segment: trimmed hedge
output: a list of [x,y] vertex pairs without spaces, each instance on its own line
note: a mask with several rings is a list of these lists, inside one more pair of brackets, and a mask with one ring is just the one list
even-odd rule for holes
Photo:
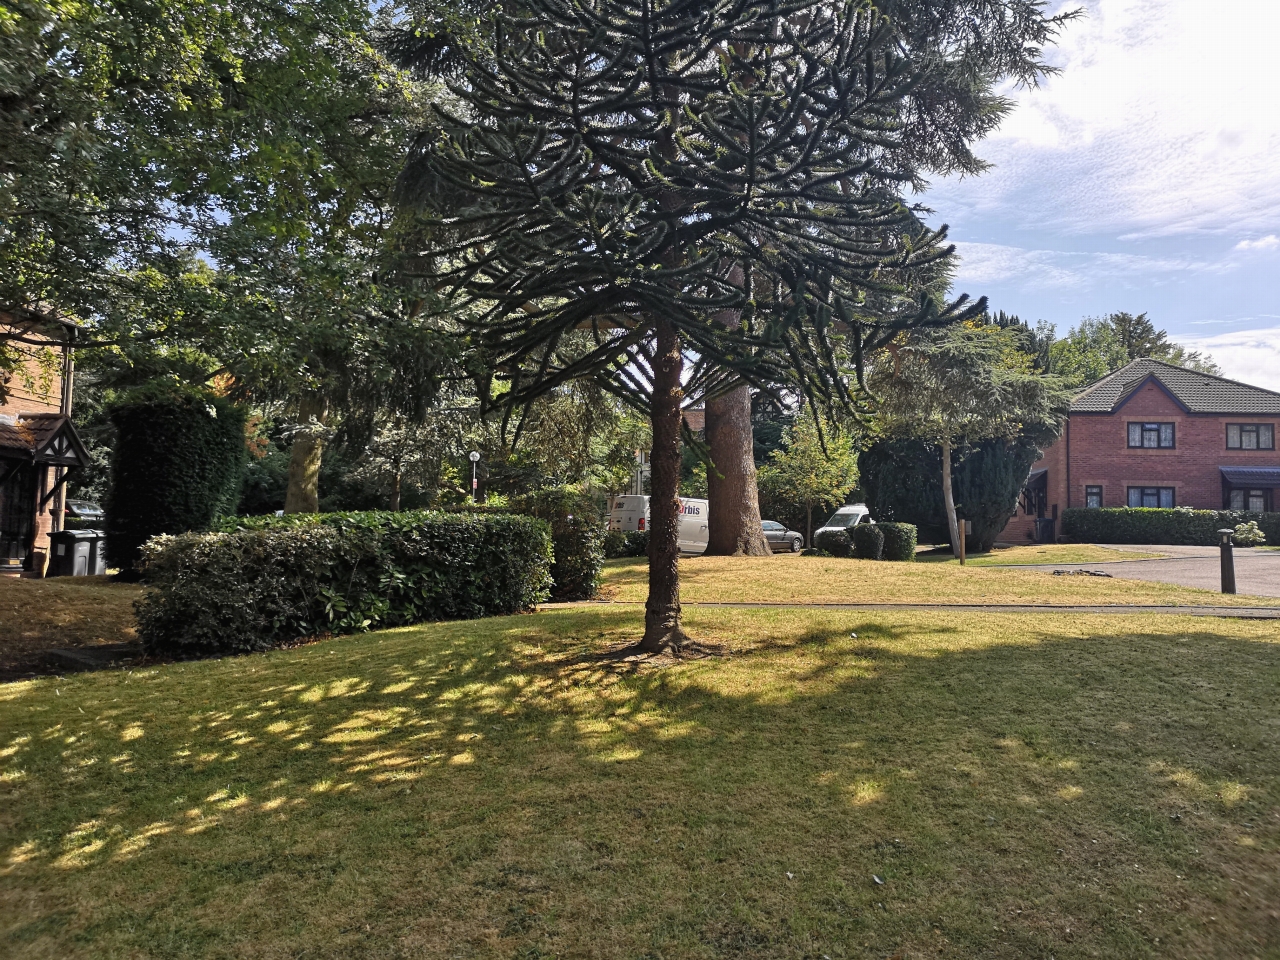
[[1064,511],[1061,518],[1063,537],[1072,541],[1124,544],[1216,545],[1219,541],[1217,530],[1225,528],[1233,529],[1239,524],[1254,520],[1266,536],[1269,544],[1280,544],[1280,513],[1253,513],[1241,511],[1194,510],[1189,508],[1160,509],[1156,508],[1073,508]]
[[891,522],[879,522],[875,525],[880,529],[883,535],[883,559],[891,561],[914,562],[917,543],[917,528],[914,524]]
[[879,528],[877,524],[860,524],[852,528],[851,540],[853,557],[860,559],[873,560],[878,560],[882,558],[885,538],[884,534]]
[[852,556],[853,546],[847,529],[821,530],[814,538],[814,547],[826,554],[836,557],[847,558]]
[[235,512],[245,465],[244,410],[221,398],[166,384],[142,387],[111,408],[110,415],[119,435],[112,453],[110,493],[106,501],[106,530],[109,559],[125,578],[133,577],[141,546],[153,536],[207,530],[215,516]]
[[517,613],[546,600],[550,586],[551,542],[547,523],[530,517],[445,514],[424,511],[399,513],[381,512],[241,518],[233,532],[157,537],[143,547],[143,576],[155,589],[136,604],[140,636],[147,652],[194,655],[264,650],[322,634],[336,634],[443,619],[460,619]]

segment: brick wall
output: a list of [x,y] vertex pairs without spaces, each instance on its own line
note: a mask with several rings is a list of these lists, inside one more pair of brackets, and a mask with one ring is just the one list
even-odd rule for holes
[[[1128,486],[1173,487],[1176,505],[1218,510],[1224,507],[1220,466],[1280,467],[1280,450],[1245,450],[1225,448],[1227,423],[1272,423],[1280,440],[1280,415],[1220,415],[1188,414],[1156,382],[1148,382],[1113,414],[1072,414],[1063,437],[1046,452],[1045,459],[1035,466],[1047,468],[1049,516],[1056,503],[1059,513],[1069,507],[1085,507],[1085,486],[1102,486],[1103,507],[1126,507]],[[1175,424],[1175,449],[1128,448],[1127,424],[1134,421],[1171,423]],[[1001,540],[1018,543],[1030,539],[1031,519],[1020,510],[1001,533]],[[1272,490],[1272,510],[1280,508],[1280,490]],[[1070,488],[1067,481],[1066,450],[1070,447]]]

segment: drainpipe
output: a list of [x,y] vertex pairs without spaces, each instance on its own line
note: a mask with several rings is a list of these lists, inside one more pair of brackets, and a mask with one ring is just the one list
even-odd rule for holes
[[[74,369],[71,340],[74,336],[74,330],[67,330],[67,337],[62,346],[62,378],[59,414],[70,417],[72,403]],[[61,483],[52,508],[51,523],[51,531],[56,532],[63,530],[67,490],[66,484],[61,482],[66,468],[60,466],[55,469],[55,483]]]
[[1066,481],[1066,508],[1071,508],[1071,457],[1070,434],[1070,418],[1068,414],[1065,427],[1065,449],[1066,465],[1065,469]]

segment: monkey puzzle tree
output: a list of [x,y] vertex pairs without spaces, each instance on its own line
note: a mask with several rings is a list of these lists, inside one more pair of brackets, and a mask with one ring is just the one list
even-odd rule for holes
[[[650,576],[643,650],[678,649],[685,638],[681,628],[676,542],[682,398],[730,378],[770,394],[788,389],[819,408],[860,406],[862,356],[910,326],[947,324],[982,311],[963,297],[948,305],[918,293],[950,253],[943,231],[925,230],[895,191],[918,178],[920,113],[909,104],[939,73],[934,58],[912,59],[893,11],[854,0],[526,0],[515,13],[498,8],[487,18],[485,43],[464,48],[453,108],[438,108],[439,125],[421,138],[403,177],[405,201],[427,213],[435,243],[428,252],[437,288],[464,301],[474,344],[493,372],[488,399],[514,411],[569,380],[590,377],[650,418],[653,433]],[[1039,3],[1012,4],[1038,15]]]

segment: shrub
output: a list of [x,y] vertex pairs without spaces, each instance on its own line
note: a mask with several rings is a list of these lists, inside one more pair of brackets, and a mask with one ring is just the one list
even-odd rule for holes
[[853,546],[846,528],[837,530],[823,530],[814,536],[814,547],[826,555],[838,557],[848,557],[852,555]]
[[851,540],[853,557],[860,559],[877,560],[882,558],[885,539],[885,535],[879,528],[878,524],[860,524],[852,528]]
[[112,408],[110,415],[119,435],[112,454],[112,484],[106,504],[106,528],[109,559],[126,576],[132,575],[142,544],[155,535],[207,530],[215,516],[235,511],[245,464],[244,411],[224,399],[170,385],[154,385],[137,390]]
[[612,559],[647,556],[648,538],[648,531],[621,531],[613,530],[606,533],[604,539],[604,556],[608,559]]
[[915,560],[915,553],[917,545],[917,528],[910,523],[880,522],[875,525],[880,529],[884,537],[883,554],[883,559],[891,561],[902,561],[911,562]]
[[597,596],[601,584],[604,558],[603,533],[599,522],[591,517],[569,516],[551,520],[554,560],[549,571],[552,579],[551,598],[561,601],[587,600]]
[[471,618],[520,612],[548,598],[551,546],[548,525],[532,517],[442,514],[423,511],[408,513],[378,512],[243,518],[234,532],[157,537],[143,547],[145,578],[155,589],[137,603],[139,634],[148,652],[203,654],[269,649],[310,636],[443,619]]
[[1186,507],[1168,509],[1144,508],[1067,509],[1062,515],[1062,531],[1064,538],[1079,542],[1130,544],[1215,545],[1219,542],[1218,530],[1232,528],[1244,523],[1255,522],[1263,535],[1272,543],[1280,541],[1280,513],[1251,513],[1239,511],[1194,510]]
[[1266,536],[1260,529],[1256,521],[1250,521],[1235,525],[1233,539],[1234,543],[1241,546],[1252,546],[1264,544],[1268,541]]

